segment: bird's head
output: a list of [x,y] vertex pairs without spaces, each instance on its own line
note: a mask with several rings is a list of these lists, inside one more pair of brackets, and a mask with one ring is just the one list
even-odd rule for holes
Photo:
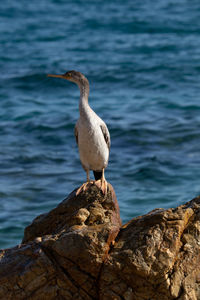
[[79,85],[79,86],[85,83],[89,84],[88,83],[88,81],[86,77],[81,73],[77,71],[72,70],[70,71],[69,71],[61,75],[48,74],[47,76],[49,77],[53,77],[65,79],[69,81],[73,82]]

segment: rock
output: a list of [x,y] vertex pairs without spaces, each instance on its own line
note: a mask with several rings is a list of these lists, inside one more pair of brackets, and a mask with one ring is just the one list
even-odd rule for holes
[[190,202],[175,209],[167,209],[169,210],[158,209],[151,212],[146,215],[135,218],[121,228],[120,232],[106,262],[103,266],[100,277],[100,299],[125,299],[142,300],[146,299],[157,300],[164,299],[196,300],[200,299],[200,196]]
[[115,239],[121,226],[118,203],[112,186],[108,185],[108,192],[105,197],[96,185],[91,184],[87,190],[76,196],[76,191],[72,192],[60,205],[48,213],[41,215],[34,220],[32,224],[25,229],[23,243],[15,248],[2,251],[0,255],[0,299],[41,299],[98,299],[98,287],[99,275],[104,261],[107,259],[110,246]]
[[111,184],[105,197],[96,185],[91,184],[86,191],[76,196],[76,191],[72,192],[58,207],[49,212],[38,217],[26,228],[22,245],[9,249],[2,250],[0,254],[0,299],[43,299],[74,299],[81,300],[85,299],[114,300],[162,300],[169,299],[192,300],[200,300],[200,197],[174,209],[157,209],[145,215],[133,219],[125,225],[121,227],[118,204]]

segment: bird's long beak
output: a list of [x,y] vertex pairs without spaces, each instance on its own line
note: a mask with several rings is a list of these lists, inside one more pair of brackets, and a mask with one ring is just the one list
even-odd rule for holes
[[64,78],[64,75],[60,75],[52,74],[47,74],[47,77],[53,77],[60,78]]

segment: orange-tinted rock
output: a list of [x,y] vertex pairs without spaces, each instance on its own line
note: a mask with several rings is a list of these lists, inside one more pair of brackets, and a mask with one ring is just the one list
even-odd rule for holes
[[87,190],[76,196],[76,191],[72,192],[67,199],[47,214],[43,214],[35,219],[32,224],[25,229],[25,233],[22,246],[1,252],[0,273],[0,299],[12,299],[47,299],[97,299],[98,295],[98,279],[103,262],[107,257],[111,242],[115,239],[119,231],[121,224],[118,205],[114,191],[111,184],[105,197],[96,185],[91,184]]
[[146,215],[134,219],[124,226],[122,228],[116,240],[114,247],[110,253],[109,259],[105,263],[101,273],[100,281],[100,299],[123,299],[142,300],[146,299],[157,300],[179,299],[186,300],[196,300],[200,299],[200,286],[199,282],[200,274],[200,198],[197,198],[192,201],[175,209],[164,210],[160,209],[155,210]]
[[133,219],[121,228],[119,209],[113,188],[109,184],[109,191],[105,197],[96,185],[91,184],[86,191],[81,193],[77,196],[75,191],[55,209],[36,218],[31,225],[25,229],[23,244],[11,249],[2,250],[0,254],[0,299],[35,299],[49,300],[53,299],[102,300],[169,300],[175,299],[184,300],[200,300],[200,197],[193,200],[175,209],[157,209],[145,215]]

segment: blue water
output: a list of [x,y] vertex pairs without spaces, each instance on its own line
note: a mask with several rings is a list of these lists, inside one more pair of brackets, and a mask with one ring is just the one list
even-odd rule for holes
[[60,79],[47,78],[46,73],[63,73],[71,69],[83,72],[90,81],[90,105],[107,123],[111,136],[111,149],[109,165],[106,171],[106,178],[115,188],[120,207],[123,222],[158,207],[174,207],[200,194],[200,2],[187,0],[125,1],[82,1],[47,0],[35,1],[13,1],[7,0],[0,4],[0,128],[0,247],[10,247],[20,242],[24,228],[36,216],[53,208],[87,178],[81,166],[73,133],[74,125],[78,117],[79,90],[75,85]]

